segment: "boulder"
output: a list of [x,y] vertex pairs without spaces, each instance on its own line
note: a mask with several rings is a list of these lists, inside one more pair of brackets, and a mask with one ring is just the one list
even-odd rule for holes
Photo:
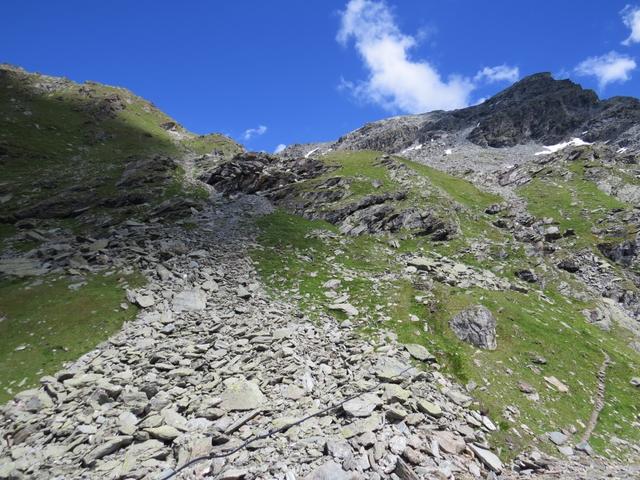
[[497,349],[496,332],[496,320],[491,311],[481,305],[476,305],[460,312],[452,318],[449,323],[451,328],[459,339],[480,348],[491,350]]

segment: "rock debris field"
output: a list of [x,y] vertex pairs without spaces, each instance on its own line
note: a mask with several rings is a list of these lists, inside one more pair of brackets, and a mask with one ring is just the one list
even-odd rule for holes
[[189,230],[161,224],[129,222],[113,232],[106,249],[112,265],[138,267],[150,279],[146,288],[127,292],[128,299],[142,307],[139,315],[112,338],[56,374],[42,378],[40,388],[22,392],[0,410],[0,479],[165,479],[187,462],[199,456],[225,454],[253,437],[286,426],[360,392],[367,392],[332,410],[272,436],[253,442],[228,457],[204,460],[178,473],[174,478],[317,480],[364,479],[438,479],[509,478],[545,469],[549,478],[580,478],[591,462],[555,468],[551,459],[535,451],[505,467],[485,437],[496,428],[491,419],[481,414],[470,396],[439,372],[439,366],[423,346],[399,344],[385,331],[365,338],[357,329],[356,320],[339,322],[327,315],[312,323],[292,304],[268,297],[246,253],[256,239],[251,216],[264,214],[272,209],[265,199],[244,195],[236,200],[216,203],[191,218],[199,227]]

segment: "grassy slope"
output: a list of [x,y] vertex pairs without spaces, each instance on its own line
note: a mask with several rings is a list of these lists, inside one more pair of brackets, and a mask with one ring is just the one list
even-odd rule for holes
[[[70,82],[59,84],[52,92],[45,92],[33,86],[43,79],[37,75],[10,71],[0,78],[0,153],[5,153],[5,159],[0,158],[3,174],[0,184],[0,192],[13,194],[13,198],[3,206],[9,211],[34,203],[73,186],[87,187],[96,198],[106,198],[117,194],[116,184],[129,161],[160,154],[174,158],[190,153],[200,154],[215,151],[229,157],[242,149],[229,138],[217,134],[197,136],[180,129],[180,136],[164,129],[162,125],[173,120],[150,103],[123,89],[92,83],[81,85]],[[100,104],[111,98],[116,98],[125,108],[110,115],[96,113]],[[189,193],[182,190],[180,171],[176,170],[174,183],[165,194],[159,193],[155,201],[161,201],[171,195]]]
[[[217,134],[198,136],[182,131],[182,137],[169,132],[161,125],[173,120],[146,101],[123,89],[92,83],[80,85],[1,67],[0,83],[0,195],[13,194],[12,200],[1,205],[3,214],[34,204],[76,186],[86,188],[94,199],[111,198],[119,193],[116,184],[129,161],[159,154],[177,158],[185,154],[201,154],[216,151],[228,157],[242,149],[229,138]],[[68,285],[81,280],[44,277],[44,284],[31,286],[31,280],[0,280],[0,402],[7,400],[10,394],[32,385],[44,374],[57,370],[64,362],[78,357],[118,330],[122,323],[135,315],[135,309],[120,310],[118,306],[124,299],[124,291],[116,275],[108,276],[97,274],[86,278],[87,285],[76,291],[68,290]],[[24,239],[13,225],[0,223],[0,253],[28,251],[38,246],[38,242]],[[179,166],[173,173],[173,180],[151,200],[156,203],[175,196],[201,197],[207,194],[183,182],[184,172]],[[48,220],[40,223],[48,228],[65,228],[92,234],[91,227],[77,218]],[[125,108],[110,115],[96,114],[99,103],[116,96]],[[103,209],[110,216],[124,219],[147,207],[141,206],[123,210]],[[52,90],[46,91],[35,86],[44,82],[58,85]],[[14,351],[21,344],[30,344],[26,350]],[[101,214],[97,207],[92,213]]]
[[56,371],[64,362],[75,359],[117,331],[124,321],[134,318],[137,310],[133,305],[124,311],[119,305],[125,300],[123,285],[135,286],[142,283],[143,279],[136,275],[126,277],[97,275],[84,277],[85,284],[77,289],[70,289],[69,285],[76,283],[81,279],[50,278],[46,277],[36,280],[7,280],[0,282],[0,358],[0,403],[8,400],[14,393],[37,384],[39,378]]
[[557,168],[549,169],[539,173],[531,182],[520,189],[520,194],[527,200],[530,212],[539,218],[553,218],[563,231],[569,228],[575,229],[576,237],[576,246],[581,247],[593,246],[597,242],[597,238],[592,232],[592,227],[597,226],[601,228],[603,219],[608,212],[615,209],[624,209],[630,207],[619,200],[600,191],[594,183],[584,179],[584,163],[577,161],[570,165],[567,174],[562,175],[562,170]]
[[[398,275],[404,267],[398,260],[398,254],[435,251],[484,268],[502,269],[507,276],[527,264],[521,248],[511,242],[503,232],[491,225],[489,216],[483,214],[484,207],[500,199],[478,190],[469,183],[429,168],[406,161],[407,165],[423,176],[436,191],[428,197],[433,201],[447,202],[453,199],[465,208],[456,210],[464,235],[450,242],[432,243],[400,234],[401,250],[390,249],[385,238],[366,236],[354,238],[325,235],[337,230],[326,222],[309,221],[279,211],[260,220],[262,230],[261,247],[253,252],[259,271],[274,293],[296,298],[311,314],[329,303],[322,285],[330,277],[344,280],[339,293],[350,293],[350,302],[360,309],[359,321],[363,331],[383,327],[394,329],[403,342],[421,343],[435,353],[446,370],[463,382],[473,381],[481,387],[474,392],[481,404],[502,427],[493,437],[503,448],[503,455],[507,457],[535,440],[536,435],[552,430],[574,426],[581,432],[579,421],[586,422],[590,414],[596,381],[595,374],[603,359],[603,351],[607,351],[615,362],[608,372],[607,403],[592,442],[597,451],[622,457],[625,449],[606,450],[610,435],[640,441],[640,432],[631,425],[640,411],[634,398],[638,395],[628,380],[640,366],[639,355],[627,348],[628,338],[621,330],[607,334],[586,323],[580,311],[588,305],[566,299],[556,292],[552,283],[544,292],[519,293],[514,291],[496,292],[478,288],[462,289],[439,284],[430,292],[420,285]],[[478,351],[458,341],[447,327],[448,320],[462,308],[480,302],[493,311],[498,319],[499,348],[494,352]],[[375,153],[334,154],[327,161],[345,165],[331,175],[352,175],[365,187],[372,178],[388,182],[388,174],[374,166]],[[468,253],[470,243],[488,236],[508,252],[507,257],[478,259]],[[554,375],[570,386],[570,394],[561,394],[546,386],[544,375]],[[531,402],[517,388],[518,381],[525,381],[536,388],[541,398],[539,402]],[[502,412],[506,405],[515,406],[520,413],[514,423],[506,419]],[[534,354],[543,354],[549,362],[533,372],[531,359]],[[551,448],[547,442],[541,442],[541,448]],[[316,231],[326,232],[319,239]],[[384,276],[394,272],[393,279]],[[361,189],[353,194],[364,194]]]

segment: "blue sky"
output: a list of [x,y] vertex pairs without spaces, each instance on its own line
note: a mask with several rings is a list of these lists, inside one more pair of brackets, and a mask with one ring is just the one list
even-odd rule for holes
[[273,151],[279,144],[331,140],[369,121],[396,114],[470,105],[508,86],[512,80],[538,71],[550,71],[559,77],[570,78],[598,91],[601,97],[640,94],[640,1],[528,0],[350,0],[326,0],[216,1],[112,0],[108,2],[9,0],[0,3],[0,61],[16,64],[32,71],[65,76],[77,81],[92,80],[125,87],[150,100],[197,134],[216,131],[229,134],[252,149]]

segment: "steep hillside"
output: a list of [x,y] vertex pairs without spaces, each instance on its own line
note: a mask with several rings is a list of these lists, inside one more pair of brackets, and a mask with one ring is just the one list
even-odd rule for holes
[[110,258],[109,237],[126,223],[155,217],[159,222],[176,220],[208,198],[207,189],[185,181],[186,174],[243,151],[242,146],[219,134],[200,136],[189,133],[150,103],[123,89],[90,82],[80,84],[61,78],[28,73],[12,66],[1,65],[0,73],[0,310],[0,400],[7,400],[20,388],[27,387],[43,374],[55,371],[66,361],[74,359],[117,331],[125,320],[135,318],[135,308],[124,310],[118,306],[124,299],[123,285],[139,285],[142,280],[128,265],[114,265]]
[[4,175],[0,192],[5,223],[13,223],[26,218],[49,219],[74,219],[76,224],[102,227],[139,214],[151,214],[151,208],[170,198],[182,198],[176,195],[183,187],[179,177],[184,174],[183,156],[217,152],[222,158],[239,152],[243,149],[230,139],[219,135],[198,136],[190,133],[150,103],[121,88],[110,87],[90,82],[80,85],[65,79],[29,74],[19,69],[4,65],[0,69],[0,159]]
[[[599,381],[597,375],[606,357],[612,360],[607,370],[605,404],[590,444],[602,453],[625,459],[640,438],[634,378],[640,366],[637,335],[638,329],[636,226],[634,207],[602,192],[584,173],[586,164],[600,150],[584,147],[547,158],[547,171],[539,171],[517,191],[527,202],[528,212],[519,201],[511,206],[497,195],[485,193],[469,183],[415,162],[373,151],[339,152],[297,160],[265,156],[239,157],[216,168],[208,181],[224,193],[250,192],[265,195],[283,210],[262,219],[261,247],[253,255],[266,282],[278,295],[297,299],[309,312],[329,312],[355,323],[364,333],[390,328],[403,343],[422,344],[461,382],[501,426],[491,437],[504,447],[503,455],[514,455],[533,443],[547,452],[556,448],[544,435],[555,430],[567,431],[574,445],[581,441],[591,415]],[[488,350],[460,341],[450,323],[461,312],[479,305],[488,308],[496,319],[496,349]],[[613,437],[621,439],[613,446],[608,439]]]
[[[279,155],[249,152],[222,135],[195,136],[144,100],[123,89],[38,75],[4,65],[0,70],[0,162],[5,175],[0,182],[0,400],[8,402],[0,410],[0,479],[45,478],[158,478],[164,476],[238,479],[473,478],[532,476],[536,478],[632,478],[640,473],[640,299],[638,101],[627,97],[604,100],[577,85],[541,74],[526,78],[482,104],[462,110],[392,118],[364,126],[334,142],[289,147]],[[200,461],[180,472],[180,466],[203,455]]]

